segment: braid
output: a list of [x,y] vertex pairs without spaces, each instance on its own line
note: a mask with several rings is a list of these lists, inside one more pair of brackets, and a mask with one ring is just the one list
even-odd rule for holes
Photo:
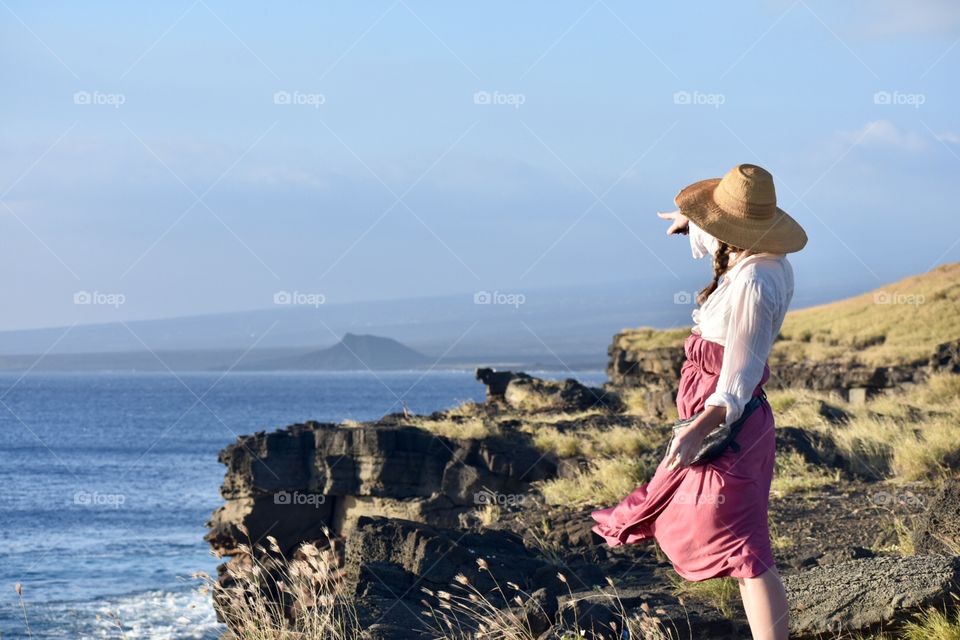
[[707,299],[718,287],[720,278],[726,273],[729,267],[729,262],[730,254],[735,248],[724,242],[720,241],[718,248],[713,258],[714,276],[713,280],[698,293],[697,298],[698,305],[702,305]]

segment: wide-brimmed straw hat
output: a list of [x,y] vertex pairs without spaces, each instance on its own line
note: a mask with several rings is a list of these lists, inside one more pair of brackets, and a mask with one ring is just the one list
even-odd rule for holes
[[750,164],[741,164],[730,170],[724,177],[702,180],[683,188],[674,199],[681,213],[712,236],[734,247],[754,252],[789,253],[801,250],[807,244],[807,235],[801,226],[789,214],[777,207],[773,176],[761,167]]

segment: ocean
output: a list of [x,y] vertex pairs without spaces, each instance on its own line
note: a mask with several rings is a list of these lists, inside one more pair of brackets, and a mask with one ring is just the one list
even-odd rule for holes
[[[222,502],[218,491],[225,469],[217,462],[217,452],[240,435],[306,421],[370,420],[401,409],[402,403],[416,413],[428,413],[471,400],[482,400],[485,390],[470,371],[412,372],[115,374],[0,374],[0,638],[118,638],[120,625],[126,638],[214,640],[222,632],[207,596],[199,595],[195,571],[214,575],[217,562],[202,539],[209,515]],[[556,378],[572,377],[596,385],[606,380],[602,371],[536,374]],[[13,586],[21,583],[27,621]]]

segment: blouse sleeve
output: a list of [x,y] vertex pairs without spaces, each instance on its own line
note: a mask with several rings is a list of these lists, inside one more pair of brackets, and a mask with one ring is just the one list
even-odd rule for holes
[[688,224],[688,231],[692,254],[695,259],[699,259],[712,254],[710,244],[712,237],[692,222],[691,220]]
[[731,284],[733,288],[730,292],[731,313],[729,317],[722,363],[716,391],[705,400],[706,406],[722,406],[726,408],[725,424],[730,425],[739,418],[761,380],[768,355],[773,343],[777,314],[776,301],[772,295],[763,296],[764,283],[756,278],[748,278]]

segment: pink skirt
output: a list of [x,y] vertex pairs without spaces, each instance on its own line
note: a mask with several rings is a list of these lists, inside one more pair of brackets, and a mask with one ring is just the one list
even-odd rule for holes
[[[632,492],[618,505],[593,512],[592,517],[597,523],[592,529],[612,546],[635,543],[651,538],[655,539],[679,575],[688,580],[698,581],[725,576],[745,578],[757,577],[774,566],[768,527],[768,501],[774,466],[775,448],[774,418],[770,406],[765,402],[748,417],[736,439],[739,450],[729,449],[716,459],[706,464],[669,470],[662,460],[652,479]],[[679,416],[684,419],[704,409],[705,399],[715,390],[723,358],[723,347],[693,334],[685,342],[685,361],[682,367],[677,402]],[[770,374],[766,367],[754,395],[759,395]]]

